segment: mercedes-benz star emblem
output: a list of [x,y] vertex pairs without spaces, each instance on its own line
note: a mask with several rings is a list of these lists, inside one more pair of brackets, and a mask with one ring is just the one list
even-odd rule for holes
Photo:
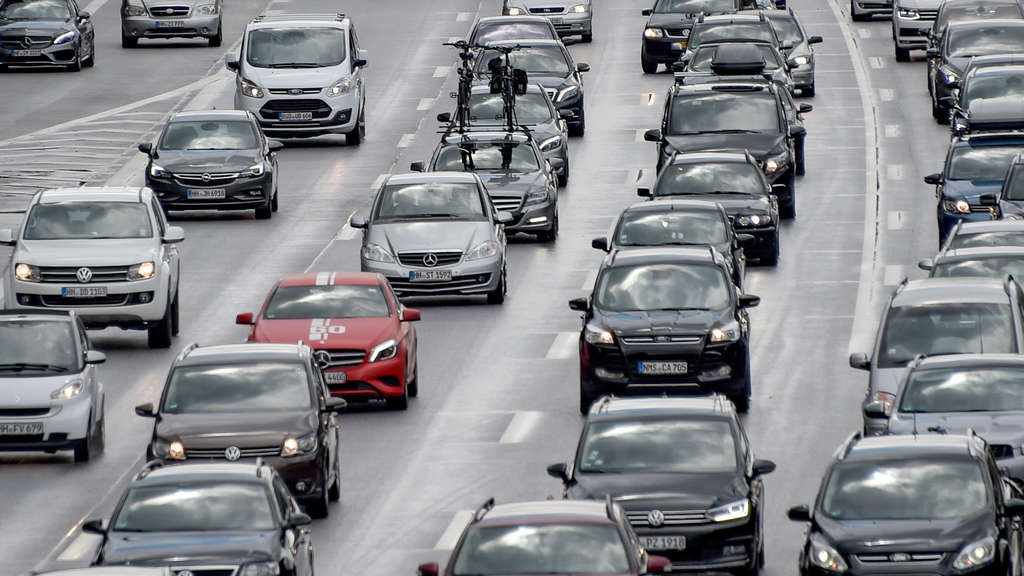
[[22,41],[22,46],[26,48],[32,47],[33,43],[31,37],[27,36],[25,36]]
[[911,556],[906,553],[895,553],[890,556],[891,561],[896,562],[906,562],[911,560]]
[[80,267],[76,272],[76,276],[77,280],[81,283],[89,283],[93,277],[93,273],[91,269],[87,267]]
[[433,253],[428,253],[424,255],[422,260],[424,265],[428,267],[433,267],[437,265],[438,261],[438,257]]
[[201,176],[202,181],[205,182],[209,182],[211,179],[211,175],[208,173],[203,173]]
[[330,366],[330,361],[331,357],[329,352],[323,350],[315,352],[314,356],[318,364],[321,369],[325,369]]
[[241,450],[236,446],[231,446],[226,449],[224,453],[225,457],[228,461],[237,461],[241,456]]
[[660,527],[664,525],[665,518],[663,512],[659,510],[652,510],[647,516],[647,521],[650,527]]

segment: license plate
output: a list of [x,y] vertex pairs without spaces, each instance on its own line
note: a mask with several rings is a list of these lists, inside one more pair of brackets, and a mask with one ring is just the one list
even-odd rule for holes
[[686,50],[687,42],[673,42],[671,46],[671,49],[675,51],[682,51]]
[[223,188],[218,188],[214,189],[187,189],[187,199],[224,199],[226,196],[226,190]]
[[649,375],[679,375],[686,374],[688,369],[688,364],[685,362],[638,362],[638,370],[640,374]]
[[686,549],[686,536],[645,536],[640,539],[645,550],[653,551],[666,550],[675,550],[680,551]]
[[327,384],[345,384],[347,381],[347,374],[344,372],[326,372],[324,373]]
[[179,28],[184,27],[184,21],[156,21],[156,28]]
[[308,121],[313,119],[313,112],[283,112],[278,115],[279,120],[284,121]]
[[409,272],[409,280],[413,282],[442,281],[452,281],[452,272],[449,270],[428,270],[426,271],[413,271]]
[[38,422],[33,422],[29,423],[0,423],[0,435],[24,435],[43,434],[43,424]]
[[86,298],[103,297],[107,296],[107,288],[103,286],[91,286],[87,287],[66,287],[62,288],[62,297],[67,298]]
[[11,54],[15,57],[37,57],[42,55],[42,51],[38,49],[31,49],[27,50],[13,50]]

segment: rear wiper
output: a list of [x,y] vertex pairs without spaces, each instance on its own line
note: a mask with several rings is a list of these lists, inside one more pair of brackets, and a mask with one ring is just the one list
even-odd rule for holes
[[286,63],[274,63],[269,65],[270,68],[314,68],[323,67],[319,64],[310,62],[290,62]]
[[13,371],[38,370],[60,372],[66,372],[69,370],[67,367],[48,364],[24,363],[9,363],[7,364],[0,364],[0,371]]

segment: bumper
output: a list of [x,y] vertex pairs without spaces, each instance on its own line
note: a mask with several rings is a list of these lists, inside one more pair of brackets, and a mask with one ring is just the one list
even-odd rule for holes
[[666,550],[648,549],[649,553],[667,557],[671,560],[673,572],[682,571],[711,571],[749,567],[755,558],[754,543],[755,523],[752,516],[744,520],[695,526],[672,526],[655,529],[636,527],[635,531],[640,538],[665,535],[681,535],[686,537],[686,550]]
[[894,17],[893,32],[893,39],[897,47],[901,49],[926,49],[928,42],[927,35],[934,23],[934,19],[923,19],[911,20],[897,17]]
[[756,259],[769,258],[775,255],[777,249],[778,239],[778,233],[776,225],[756,228],[737,228],[737,233],[748,234],[754,236],[754,242],[749,245],[744,247],[744,255],[748,258]]
[[[862,563],[854,557],[848,556],[849,571],[843,572],[844,576],[919,576],[925,574],[929,576],[994,576],[1005,574],[1008,569],[997,560],[988,565],[972,571],[964,572],[955,571],[951,566],[952,562],[948,557],[956,554],[946,554],[944,559],[940,563],[922,562],[884,562]],[[836,573],[817,568],[809,565],[802,558],[800,572],[801,576],[835,576]],[[802,556],[806,555],[805,551]]]
[[507,233],[540,233],[553,230],[555,218],[557,214],[557,209],[555,204],[549,201],[545,201],[544,203],[525,207],[514,223],[510,224],[505,227]]
[[[79,48],[76,41],[40,48],[34,48],[27,53],[20,52],[21,48],[0,47],[0,64],[14,66],[57,65],[71,65],[77,61]],[[20,55],[15,55],[16,51]]]
[[91,396],[81,396],[73,400],[52,403],[47,413],[36,416],[13,417],[7,416],[0,417],[0,426],[10,424],[42,423],[42,433],[19,435],[0,435],[0,451],[32,451],[72,449],[75,443],[87,437],[90,424],[90,413],[92,405]]
[[852,6],[856,13],[862,15],[891,14],[892,10],[892,0],[853,0]]
[[[371,363],[363,363],[358,365],[334,368],[328,368],[325,373],[331,395],[348,399],[365,400],[401,397],[405,389],[406,358],[404,353],[399,353],[395,358]],[[331,374],[340,373],[345,373],[345,383],[330,383]]]
[[[163,207],[168,210],[240,210],[258,208],[266,205],[272,193],[273,174],[268,171],[263,176],[255,178],[239,178],[225,184],[191,184],[174,179],[152,179],[147,174],[146,183],[156,194]],[[189,190],[200,191],[213,189],[224,190],[224,199],[189,199]]]
[[815,64],[812,62],[791,70],[790,74],[793,80],[794,88],[799,89],[808,88],[814,85],[815,71]]
[[217,36],[220,30],[220,15],[204,15],[182,18],[172,18],[160,19],[147,16],[139,17],[122,17],[122,31],[126,36],[136,38],[169,38],[176,37],[195,38],[199,37],[206,38]]
[[[334,98],[328,98],[322,94],[309,96],[297,97],[269,93],[266,88],[264,98],[250,98],[239,93],[236,88],[234,103],[236,109],[249,111],[255,114],[265,134],[275,137],[309,137],[330,134],[343,134],[351,132],[357,128],[358,116],[358,102],[355,92]],[[281,115],[293,112],[309,112],[313,117],[309,120],[283,120]]]
[[495,257],[469,262],[464,262],[455,266],[438,268],[452,271],[452,281],[442,281],[414,282],[410,280],[410,275],[414,269],[395,263],[383,263],[361,259],[361,271],[379,273],[387,277],[394,291],[400,296],[408,297],[423,296],[480,295],[493,291],[499,286],[502,267],[502,256]]
[[579,126],[584,115],[584,100],[582,88],[575,95],[563,101],[555,103],[556,109],[560,111],[563,110],[569,110],[573,112],[573,117],[566,120],[567,124],[571,126]]
[[561,15],[549,17],[559,36],[569,36],[585,34],[591,34],[592,30],[593,12],[588,12],[579,14],[575,13],[569,13]]
[[644,37],[642,48],[647,59],[669,65],[679,59],[686,49],[688,38],[678,37],[667,37],[651,39]]
[[29,283],[11,279],[12,289],[7,293],[15,295],[5,302],[6,309],[27,310],[42,308],[51,308],[76,311],[88,328],[115,326],[128,329],[146,328],[148,324],[160,321],[164,316],[167,306],[166,280],[159,273],[152,278],[133,282],[99,283],[89,284],[90,287],[107,287],[107,296],[99,298],[63,298],[62,291],[65,285],[53,283]]

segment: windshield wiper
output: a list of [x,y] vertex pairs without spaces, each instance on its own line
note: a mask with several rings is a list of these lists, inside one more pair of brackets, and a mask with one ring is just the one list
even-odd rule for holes
[[702,192],[699,194],[721,194],[744,195],[755,195],[754,193],[742,191],[734,190],[711,190],[713,191]]
[[0,364],[0,371],[13,371],[36,370],[63,372],[70,370],[66,367],[48,364],[26,363],[9,363],[7,364]]
[[421,214],[410,215],[415,218],[463,218],[467,216],[462,214],[444,213],[425,213]]
[[663,308],[649,308],[643,311],[707,311],[711,308],[701,307],[665,307]]
[[270,68],[318,68],[323,66],[319,64],[312,62],[289,62],[285,63],[274,63],[269,65]]
[[701,133],[708,133],[731,134],[759,133],[761,132],[756,130],[742,129],[721,129],[717,130],[706,130]]

